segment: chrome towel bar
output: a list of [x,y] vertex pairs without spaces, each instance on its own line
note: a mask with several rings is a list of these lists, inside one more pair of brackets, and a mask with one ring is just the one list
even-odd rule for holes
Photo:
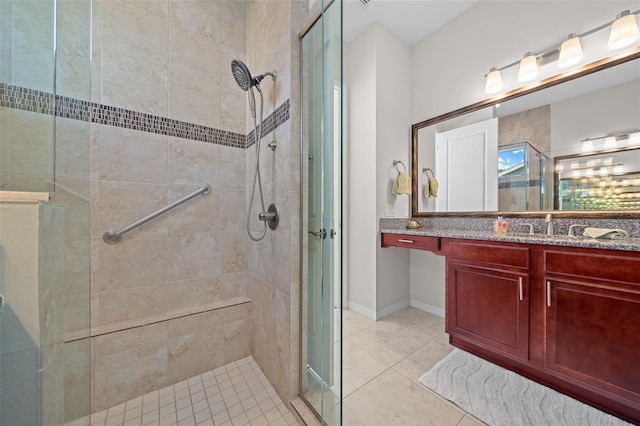
[[110,244],[114,244],[118,243],[123,235],[160,215],[189,200],[200,194],[207,195],[211,192],[211,187],[207,184],[195,191],[148,215],[114,232],[107,231],[103,235],[103,242]]

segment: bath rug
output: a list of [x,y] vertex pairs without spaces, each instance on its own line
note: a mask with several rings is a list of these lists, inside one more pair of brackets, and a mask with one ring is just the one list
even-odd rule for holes
[[455,349],[419,379],[420,383],[447,399],[485,423],[494,426],[544,426],[614,426],[631,425],[626,422],[508,370],[459,349]]

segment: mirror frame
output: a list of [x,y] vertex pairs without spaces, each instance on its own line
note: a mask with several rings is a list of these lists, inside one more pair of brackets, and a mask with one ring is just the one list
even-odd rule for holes
[[610,217],[623,217],[636,216],[640,214],[640,210],[591,211],[571,210],[523,211],[487,211],[465,212],[418,212],[418,131],[423,128],[485,108],[560,84],[603,70],[640,58],[640,45],[628,51],[607,57],[571,71],[541,80],[534,88],[519,88],[506,92],[500,96],[489,98],[417,123],[411,126],[411,178],[412,182],[411,217],[466,216],[483,216],[500,214],[504,216],[537,217],[552,213],[556,216],[574,216],[603,218],[603,216]]

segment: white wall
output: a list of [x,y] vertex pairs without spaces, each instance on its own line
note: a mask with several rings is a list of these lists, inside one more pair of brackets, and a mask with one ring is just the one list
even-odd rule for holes
[[633,81],[607,89],[594,92],[562,102],[551,104],[551,141],[554,156],[575,154],[581,152],[582,145],[581,141],[586,138],[602,136],[611,133],[617,133],[640,128],[640,118],[637,113],[640,109],[640,81]]
[[[627,9],[636,10],[640,5],[639,1],[555,1],[551,2],[531,1],[506,2],[501,1],[482,1],[413,47],[411,54],[411,123],[419,122],[473,103],[485,99],[484,86],[484,76],[492,66],[502,66],[520,58],[525,52],[539,50],[560,42],[571,32],[580,33],[613,19],[621,11]],[[410,269],[412,302],[417,305],[424,304],[444,310],[444,262],[426,253],[412,253]]]
[[[377,70],[376,87],[377,104],[376,119],[376,149],[377,153],[376,164],[376,219],[384,217],[385,211],[390,212],[396,217],[408,217],[410,199],[410,195],[397,195],[391,193],[392,184],[398,173],[392,162],[400,159],[406,166],[408,174],[410,171],[410,49],[382,26],[377,26],[376,33],[377,56],[376,61]],[[381,248],[378,240],[376,246],[377,251],[376,262],[377,283],[376,281],[376,309],[380,318],[409,305],[409,250]]]
[[410,50],[379,24],[374,24],[349,45],[345,52],[345,76],[348,93],[346,106],[348,118],[345,146],[348,162],[345,168],[346,190],[345,204],[347,239],[345,243],[345,259],[348,266],[346,284],[349,307],[372,318],[378,318],[409,305],[409,252],[402,249],[381,249],[378,228],[379,218],[392,211],[394,216],[402,216],[409,208],[409,196],[398,196],[390,193],[392,179],[398,174],[392,164],[392,160],[401,160],[409,169],[410,147],[409,141],[410,75]]
[[353,41],[345,52],[345,62],[347,94],[348,103],[346,107],[349,120],[346,124],[346,139],[344,145],[350,162],[345,168],[346,192],[344,209],[346,238],[345,243],[345,262],[349,265],[345,286],[350,307],[359,307],[370,312],[375,312],[375,262],[378,227],[376,219],[376,170],[372,166],[376,161],[376,80],[376,48],[373,39],[375,28],[371,28]]

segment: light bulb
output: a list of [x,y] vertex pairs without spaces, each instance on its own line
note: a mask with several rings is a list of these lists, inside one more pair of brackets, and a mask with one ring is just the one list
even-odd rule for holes
[[584,57],[580,38],[575,35],[577,34],[570,34],[567,38],[562,44],[560,50],[558,65],[561,68],[567,68],[572,66],[580,62]]
[[615,148],[617,145],[617,141],[615,136],[613,135],[609,135],[605,138],[604,147],[607,148]]
[[526,82],[534,79],[538,74],[538,69],[537,58],[533,53],[529,52],[524,55],[524,56],[520,63],[518,74],[518,82]]
[[608,45],[609,49],[614,50],[628,46],[640,38],[640,34],[636,20],[635,14],[631,14],[629,10],[626,10],[618,14],[617,18],[612,25],[609,37]]
[[486,79],[485,92],[488,94],[494,94],[502,90],[502,84],[501,71],[494,67],[490,69],[489,75],[488,73]]

